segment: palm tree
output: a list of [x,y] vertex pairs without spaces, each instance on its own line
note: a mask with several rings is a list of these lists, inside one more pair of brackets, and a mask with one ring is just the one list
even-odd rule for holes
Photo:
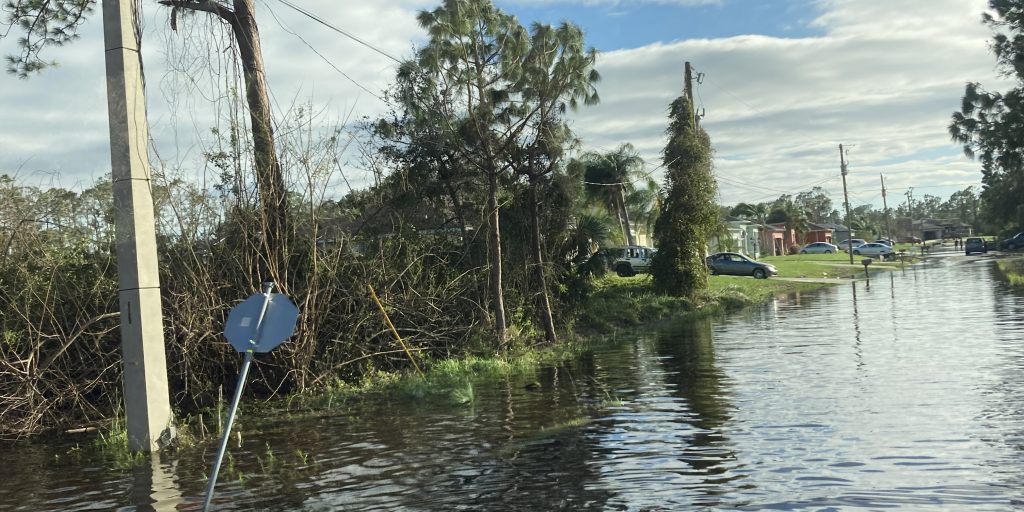
[[644,188],[636,188],[626,195],[625,200],[627,215],[636,226],[642,226],[646,235],[650,237],[656,220],[660,211],[661,199],[660,195],[661,189],[657,182],[648,176]]
[[760,203],[754,204],[744,203],[740,203],[732,210],[738,215],[752,220],[756,220],[762,227],[766,224],[766,220],[770,212],[770,206],[766,203]]
[[635,244],[629,220],[629,214],[624,196],[634,190],[631,178],[639,174],[644,162],[631,143],[624,143],[615,151],[604,153],[587,153],[582,157],[586,167],[584,177],[587,191],[590,195],[604,204],[617,217],[625,239],[630,246]]

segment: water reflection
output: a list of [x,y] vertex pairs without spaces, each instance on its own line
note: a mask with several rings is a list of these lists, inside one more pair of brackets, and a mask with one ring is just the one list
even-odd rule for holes
[[594,463],[602,476],[597,485],[615,494],[608,502],[613,508],[660,509],[721,505],[731,481],[741,477],[728,471],[737,465],[723,428],[729,419],[728,391],[721,372],[715,367],[715,352],[710,319],[695,322],[674,325],[650,338],[643,338],[630,345],[631,359],[603,354],[610,365],[617,359],[630,361],[630,368],[617,367],[613,381],[617,384],[616,394],[623,403],[611,406],[607,415],[595,421],[591,434],[598,444],[595,449],[599,457]]
[[200,510],[202,505],[201,500],[195,499],[190,502],[184,499],[176,484],[175,463],[165,455],[157,454],[151,454],[144,462],[131,467],[131,485],[129,491],[129,501],[134,506],[118,509],[119,512],[137,511],[142,512],[160,512],[176,510]]

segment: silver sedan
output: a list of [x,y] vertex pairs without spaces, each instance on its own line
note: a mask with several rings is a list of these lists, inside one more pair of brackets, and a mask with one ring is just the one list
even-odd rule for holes
[[879,243],[869,243],[854,248],[853,254],[857,255],[874,256],[885,256],[893,253],[892,247]]
[[799,251],[802,254],[830,254],[838,252],[838,246],[825,242],[816,242],[807,245]]

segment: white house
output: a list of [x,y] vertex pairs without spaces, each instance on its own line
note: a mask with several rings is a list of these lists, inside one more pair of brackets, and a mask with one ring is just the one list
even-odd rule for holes
[[708,253],[723,252],[739,252],[756,259],[762,256],[763,252],[760,233],[762,227],[752,221],[731,217],[727,217],[725,221],[727,235],[712,237],[708,243]]

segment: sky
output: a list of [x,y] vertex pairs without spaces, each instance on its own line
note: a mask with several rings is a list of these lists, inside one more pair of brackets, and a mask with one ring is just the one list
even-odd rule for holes
[[[880,174],[885,176],[890,206],[927,194],[945,198],[959,189],[980,185],[980,164],[967,158],[946,133],[951,114],[958,109],[966,82],[978,81],[988,90],[1006,90],[1013,84],[999,73],[988,47],[991,31],[980,22],[986,0],[495,0],[497,7],[517,16],[522,24],[573,22],[584,30],[587,44],[597,49],[601,104],[572,113],[572,127],[583,143],[579,151],[612,151],[628,141],[645,157],[645,170],[660,181],[668,105],[683,93],[683,63],[690,62],[701,79],[695,85],[695,102],[714,147],[720,204],[770,201],[785,193],[794,194],[821,186],[839,207],[842,203],[839,144],[845,146],[851,204],[882,206]],[[426,40],[415,19],[417,11],[436,8],[440,0],[256,0],[264,56],[277,122],[303,113],[306,130],[319,133],[374,118],[389,110],[382,93],[393,81],[397,64]],[[7,74],[0,79],[0,171],[33,186],[87,187],[110,172],[101,15],[96,11],[82,28],[80,40],[44,55],[60,65],[24,81]],[[154,158],[181,177],[211,183],[204,155],[214,144],[211,128],[221,127],[231,108],[224,102],[226,69],[233,67],[224,30],[203,14],[179,19],[177,32],[168,29],[169,11],[152,0],[142,0],[143,44]],[[330,194],[370,185],[373,175],[355,142],[336,148],[345,175],[332,177]],[[15,53],[16,33],[0,39],[0,55]],[[330,25],[323,24],[290,7],[297,6]],[[280,125],[277,133],[297,133]]]

